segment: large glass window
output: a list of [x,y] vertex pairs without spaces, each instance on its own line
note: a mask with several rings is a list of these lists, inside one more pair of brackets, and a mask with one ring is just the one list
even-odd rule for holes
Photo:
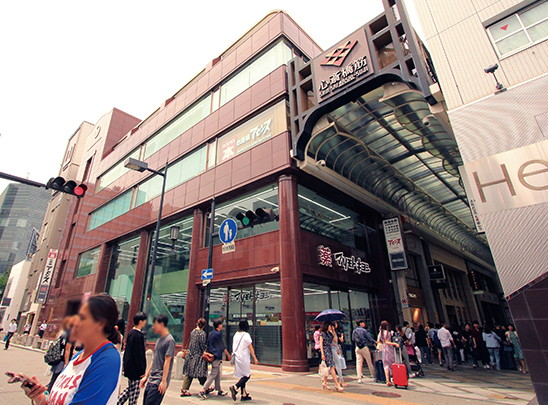
[[[150,324],[157,314],[164,314],[168,316],[168,325],[170,332],[178,344],[182,341],[184,322],[184,315],[188,285],[188,276],[193,218],[190,217],[162,227],[159,234],[159,240],[152,291],[150,310],[148,315]],[[179,238],[174,242],[170,239],[171,227],[179,227]],[[143,302],[146,302],[146,295],[150,279],[150,273],[144,289]],[[158,336],[150,330],[147,337],[148,340],[157,340]],[[153,233],[150,240],[155,240]]]
[[246,67],[242,69],[227,82],[222,85],[221,92],[220,105],[223,105],[241,93],[280,66],[286,63],[294,57],[291,48],[285,42],[280,41],[270,49]]
[[114,244],[112,250],[108,274],[105,291],[116,301],[121,318],[128,320],[129,307],[132,295],[135,272],[135,268],[139,251],[140,236],[123,242]]
[[219,164],[232,158],[265,141],[270,138],[288,130],[286,101],[282,101],[244,123],[220,138],[218,142],[217,160]]
[[106,172],[97,179],[97,188],[96,192],[100,191],[112,183],[116,180],[121,177],[130,170],[125,167],[125,162],[129,157],[140,160],[140,148],[138,148],[119,162]]
[[148,140],[145,147],[144,158],[145,159],[171,142],[210,114],[211,106],[211,95],[209,95],[194,104],[191,108],[185,111],[169,125],[163,129],[157,134]]
[[548,38],[548,2],[544,1],[534,6],[519,12],[511,16],[488,27],[488,31],[495,48],[500,56],[510,53],[528,45],[539,41]]
[[[276,216],[279,214],[278,199],[278,187],[274,185],[269,187],[260,189],[256,191],[217,206],[215,210],[215,214],[213,240],[214,245],[220,244],[219,233],[220,227],[223,221],[228,218],[234,219],[238,226],[236,240],[263,233],[279,229],[279,225],[278,220],[276,220],[248,227],[244,227],[237,217],[238,214],[244,214],[248,211],[256,212],[258,208],[266,209],[271,209]],[[207,229],[206,241],[208,241],[209,225]]]
[[96,273],[100,251],[100,246],[80,254],[78,259],[78,263],[76,271],[76,278],[81,277]]
[[96,210],[92,213],[89,221],[88,230],[91,230],[96,228],[129,211],[131,207],[132,190],[128,190],[128,191],[115,198]]
[[300,223],[301,228],[313,233],[336,241],[347,246],[368,252],[368,232],[374,232],[374,230],[369,230],[357,213],[333,201],[321,196],[315,192],[300,185],[298,188]]

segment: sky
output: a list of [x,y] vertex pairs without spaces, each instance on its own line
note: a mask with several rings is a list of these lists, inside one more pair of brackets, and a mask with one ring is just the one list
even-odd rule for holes
[[[96,1],[91,2],[30,0],[0,3],[0,153],[0,171],[44,183],[51,177],[57,177],[67,141],[84,120],[93,124],[114,107],[143,120],[155,110],[269,12],[277,8],[286,11],[323,49],[327,49],[383,11],[382,0],[365,0],[349,3],[321,0],[310,2],[290,0],[272,1],[188,1],[162,0],[155,2],[138,0]],[[407,0],[406,4],[413,25],[422,38],[422,33],[412,2]],[[0,195],[10,182],[0,179]]]

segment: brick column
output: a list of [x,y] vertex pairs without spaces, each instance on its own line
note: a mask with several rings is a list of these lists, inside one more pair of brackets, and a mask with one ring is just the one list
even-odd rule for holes
[[197,266],[198,249],[203,248],[204,232],[204,213],[199,209],[195,209],[193,215],[193,224],[191,246],[189,265],[188,283],[183,336],[183,347],[188,347],[191,331],[195,328],[197,320],[199,319],[200,299],[200,287],[195,284],[196,278],[200,272]]
[[124,337],[127,338],[127,333],[133,326],[133,317],[139,310],[144,285],[146,277],[146,270],[148,254],[149,240],[149,232],[145,230],[141,230],[140,237],[139,250],[135,268],[135,273],[131,297],[130,306],[128,312],[128,318],[126,321],[126,333]]
[[305,318],[304,307],[303,282],[301,263],[301,253],[297,185],[297,180],[295,176],[282,175],[278,180],[279,206],[280,269],[282,303],[281,307],[282,317],[282,337],[283,351],[282,370],[296,372],[308,371],[309,367],[306,352]]

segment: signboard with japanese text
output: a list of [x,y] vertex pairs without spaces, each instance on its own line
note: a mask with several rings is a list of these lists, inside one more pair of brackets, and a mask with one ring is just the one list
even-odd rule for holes
[[282,132],[287,129],[287,122],[286,103],[283,101],[247,121],[219,139],[218,144],[217,164],[222,163]]
[[50,249],[46,263],[39,285],[38,292],[36,298],[36,303],[45,303],[53,275],[58,255],[58,249]]
[[334,263],[344,271],[353,270],[357,274],[366,273],[370,273],[371,269],[368,263],[358,257],[353,256],[345,256],[343,252],[332,253],[331,248],[321,245],[317,247],[319,264],[328,267],[333,267]]
[[405,252],[404,244],[400,226],[399,218],[391,218],[393,219],[384,220],[383,225],[387,248],[390,262],[391,270],[403,270],[408,268]]
[[317,100],[318,104],[368,76],[374,72],[371,62],[371,58],[367,39],[364,28],[361,28],[319,56],[314,59],[312,64],[314,71]]

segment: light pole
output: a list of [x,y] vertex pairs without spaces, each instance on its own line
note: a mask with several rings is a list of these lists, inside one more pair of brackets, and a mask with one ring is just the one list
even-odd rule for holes
[[[213,197],[212,202],[210,216],[209,230],[208,241],[208,261],[207,268],[210,269],[212,268],[213,242],[213,237],[215,214],[215,197]],[[206,336],[209,336],[209,326],[210,304],[211,282],[206,285],[204,300],[204,318],[206,322],[205,328]]]
[[153,282],[159,237],[165,190],[168,166],[167,160],[163,172],[155,170],[149,168],[147,163],[133,158],[128,158],[125,163],[125,167],[129,169],[138,171],[140,172],[149,171],[155,174],[163,177],[163,181],[161,195],[158,217],[156,225],[155,236],[151,261],[150,266],[150,276],[149,283],[147,287],[147,292],[145,308],[145,314],[149,315]]

